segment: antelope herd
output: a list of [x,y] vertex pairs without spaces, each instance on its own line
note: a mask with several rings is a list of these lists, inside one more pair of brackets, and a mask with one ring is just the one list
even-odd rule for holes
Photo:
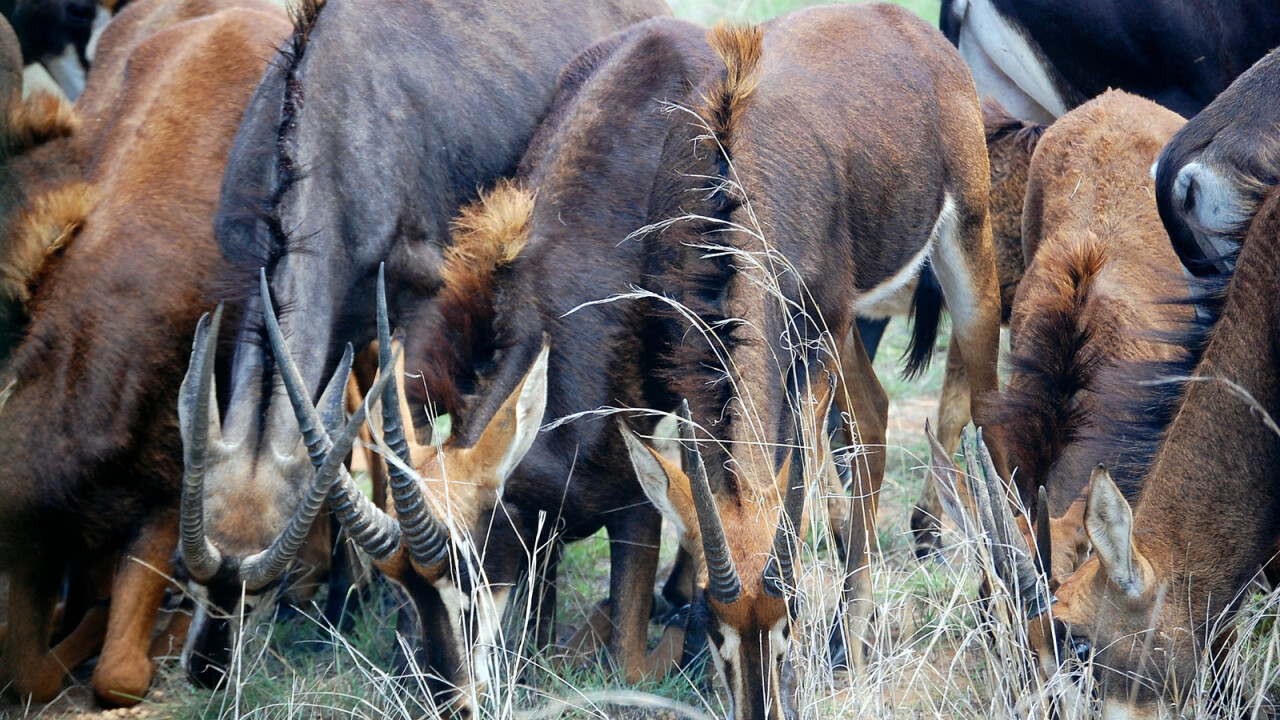
[[[1084,1],[1070,24],[1039,0],[944,0],[940,31],[894,4],[813,6],[755,25],[703,27],[673,18],[662,0],[300,0],[289,12],[265,0],[9,0],[0,11],[0,571],[8,582],[0,680],[7,701],[46,702],[93,656],[92,691],[101,706],[131,706],[147,696],[158,658],[177,646],[193,683],[225,688],[246,612],[305,603],[326,584],[324,618],[342,633],[366,562],[402,594],[400,660],[442,715],[480,717],[480,699],[506,669],[499,652],[555,650],[564,663],[608,662],[627,683],[698,670],[709,655],[734,719],[801,718],[793,645],[830,641],[828,665],[867,672],[878,496],[884,478],[889,399],[871,364],[888,316],[911,316],[910,374],[928,364],[943,307],[951,317],[950,347],[925,496],[910,519],[921,559],[939,550],[944,513],[990,558],[981,591],[1024,612],[1026,652],[1041,683],[1078,683],[1084,661],[1103,717],[1152,717],[1180,713],[1199,666],[1236,639],[1228,622],[1257,578],[1273,574],[1280,537],[1280,335],[1280,53],[1280,13],[1245,0],[1223,3],[1210,25],[1166,2]],[[571,633],[556,629],[557,577],[566,544],[605,530],[609,540],[608,592]],[[844,576],[825,638],[796,637],[802,568],[828,528]],[[649,644],[664,520],[675,529],[678,559],[660,594],[673,607],[657,645]],[[504,647],[502,626],[523,601],[532,647]],[[29,88],[34,63],[48,68],[63,94]],[[367,454],[370,496],[347,465],[354,450]],[[186,599],[175,623],[157,624],[166,596]],[[997,374],[1001,323],[1010,329],[1003,388]]]

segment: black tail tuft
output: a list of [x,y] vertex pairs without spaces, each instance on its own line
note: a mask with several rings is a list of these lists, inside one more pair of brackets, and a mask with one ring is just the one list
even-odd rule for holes
[[928,367],[931,362],[943,309],[943,297],[941,287],[931,265],[931,261],[927,260],[920,273],[917,285],[913,296],[910,314],[913,325],[911,339],[903,357],[906,363],[903,372],[903,378],[910,380],[919,377]]

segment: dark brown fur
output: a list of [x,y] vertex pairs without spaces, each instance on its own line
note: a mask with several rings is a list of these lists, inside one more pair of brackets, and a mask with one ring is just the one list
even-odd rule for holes
[[0,566],[10,573],[10,629],[0,664],[0,678],[21,696],[42,700],[55,695],[66,672],[96,650],[92,632],[77,630],[55,649],[48,650],[47,620],[65,566],[125,554],[143,563],[126,559],[116,578],[101,657],[92,684],[101,703],[128,706],[145,694],[153,672],[148,647],[176,541],[176,500],[183,466],[175,403],[192,331],[222,264],[211,231],[217,190],[230,143],[244,106],[269,54],[286,29],[280,17],[236,9],[152,35],[134,44],[112,112],[96,121],[102,130],[93,161],[80,177],[100,199],[90,207],[82,205],[77,238],[63,247],[61,261],[31,276],[28,323],[2,372],[5,381],[14,383],[0,419],[0,447],[8,458],[0,488]]
[[[750,680],[735,701],[736,717],[758,717],[789,709],[789,689],[778,685],[776,648],[766,651],[769,630],[786,617],[786,602],[763,591],[762,573],[777,524],[780,497],[777,476],[793,426],[794,397],[836,365],[833,361],[857,314],[885,306],[875,292],[929,246],[935,224],[946,225],[934,246],[958,243],[932,255],[945,292],[968,294],[952,304],[975,392],[974,409],[983,417],[977,397],[996,387],[994,368],[999,316],[999,299],[987,217],[988,170],[979,109],[961,60],[938,34],[897,8],[833,6],[800,11],[766,24],[760,51],[750,49],[758,31],[716,32],[710,39],[724,60],[724,70],[703,85],[702,123],[676,121],[651,216],[654,221],[693,216],[664,229],[654,246],[653,287],[698,315],[696,322],[675,316],[667,334],[667,374],[673,394],[687,397],[701,438],[713,436],[703,451],[742,585],[741,598],[727,605],[711,601],[711,638],[719,645],[723,628],[734,628],[743,640],[733,671]],[[836,402],[847,411],[850,399],[837,387]],[[911,291],[905,281],[890,297]],[[851,569],[864,565],[861,557],[850,559]],[[782,299],[763,289],[775,284]]]
[[[487,549],[483,559],[491,588],[514,583],[529,567],[528,548],[546,547],[543,574],[553,578],[558,542],[584,538],[605,527],[611,543],[608,650],[629,681],[663,670],[646,657],[645,638],[656,571],[659,518],[639,487],[613,417],[587,415],[542,431],[504,485],[500,504],[474,502],[468,488],[493,483],[472,458],[481,455],[514,390],[521,386],[544,340],[550,346],[545,422],[606,408],[663,407],[664,399],[651,397],[645,342],[652,321],[648,306],[639,300],[598,302],[629,291],[644,280],[645,245],[625,238],[643,226],[672,116],[663,111],[663,101],[690,103],[693,86],[715,66],[715,58],[695,25],[659,18],[630,28],[585,51],[562,76],[555,106],[533,140],[516,182],[486,194],[484,204],[464,210],[440,273],[446,286],[407,323],[406,356],[408,404],[436,415],[449,411],[454,435],[439,451],[420,449],[426,478],[440,465],[472,480],[431,501],[438,516],[449,512]],[[407,587],[422,616],[427,666],[446,681],[460,678],[460,647],[430,583],[437,578],[399,563],[383,568]],[[556,591],[547,585],[534,638],[543,643],[550,631]],[[636,425],[652,428],[653,419],[638,414]]]

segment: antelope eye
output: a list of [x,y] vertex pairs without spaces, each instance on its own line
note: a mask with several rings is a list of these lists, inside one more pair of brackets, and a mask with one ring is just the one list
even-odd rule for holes
[[1072,637],[1069,646],[1072,654],[1077,661],[1082,664],[1088,663],[1092,654],[1092,646],[1089,638],[1076,637]]

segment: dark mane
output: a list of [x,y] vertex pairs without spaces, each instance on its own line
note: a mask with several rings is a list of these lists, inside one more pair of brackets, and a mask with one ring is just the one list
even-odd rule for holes
[[982,112],[987,146],[1000,141],[1012,138],[1026,143],[1028,150],[1032,150],[1049,126],[1027,122],[1012,116],[995,98],[989,97],[982,100]]
[[[668,355],[660,360],[661,372],[673,392],[716,418],[732,400],[733,389],[727,374],[728,359],[740,343],[737,324],[726,316],[725,299],[737,272],[731,252],[709,248],[734,246],[737,233],[727,228],[731,217],[744,203],[730,176],[736,127],[757,80],[762,31],[755,27],[729,28],[722,24],[710,31],[709,40],[725,64],[724,70],[702,93],[703,101],[695,111],[698,119],[684,121],[676,114],[667,148],[683,160],[673,176],[682,189],[659,188],[654,196],[672,198],[680,205],[658,219],[683,218],[660,232],[654,250],[664,258],[665,274],[655,289],[684,305],[680,311],[667,307],[661,311],[671,319],[673,335]],[[693,326],[683,312],[697,317],[697,324]],[[665,208],[659,203],[654,206],[661,213]],[[698,328],[707,328],[708,338]],[[697,143],[691,154],[690,141]]]
[[453,245],[448,249],[441,273],[444,284],[428,310],[415,321],[406,356],[410,374],[421,373],[421,381],[407,382],[407,394],[413,407],[429,407],[429,415],[450,414],[456,423],[465,405],[465,397],[475,392],[487,368],[492,365],[496,354],[507,345],[498,322],[498,289],[525,244],[534,195],[514,182],[503,181],[473,204],[462,209],[454,224]]
[[[1091,349],[1099,326],[1113,321],[1090,312],[1088,307],[1094,280],[1107,261],[1106,249],[1097,241],[1087,241],[1082,245],[1074,246],[1043,260],[1055,269],[1049,275],[1059,279],[1056,287],[1042,295],[1046,301],[1036,305],[1037,316],[1022,326],[1023,336],[1018,338],[1022,352],[1010,354],[1008,362],[1017,385],[1012,382],[1001,392],[999,402],[994,404],[990,422],[999,429],[1012,465],[1015,461],[1022,476],[1042,482],[1064,447],[1073,442],[1088,423],[1088,410],[1079,403],[1078,393],[1091,388],[1100,368],[1100,355]],[[1020,487],[1024,501],[1033,499],[1035,488]]]
[[[305,98],[305,86],[298,73],[313,30],[325,0],[301,0],[289,9],[294,31],[279,48],[259,86],[257,94],[267,93],[266,104],[259,106],[257,97],[247,109],[240,133],[245,133],[252,120],[259,119],[270,125],[260,130],[273,136],[253,148],[253,152],[269,154],[274,163],[265,176],[248,178],[235,174],[235,186],[225,186],[217,223],[220,244],[229,262],[228,271],[214,292],[216,300],[235,303],[257,294],[258,269],[265,268],[269,276],[286,255],[303,251],[307,237],[284,225],[282,205],[288,194],[306,174],[294,156],[293,142],[298,130],[297,118]],[[230,244],[222,226],[234,228],[235,244]],[[282,317],[291,310],[285,303],[276,309]],[[254,232],[253,227],[265,227],[266,233]],[[252,158],[239,158],[242,163],[253,164]],[[232,178],[233,167],[229,165],[227,178]],[[270,109],[278,97],[278,110]],[[233,149],[232,159],[237,161],[237,150]],[[253,117],[255,110],[261,115]]]
[[1120,363],[1101,370],[1096,381],[1100,412],[1085,434],[1088,442],[1101,449],[1105,456],[1124,458],[1107,469],[1125,496],[1132,501],[1136,498],[1154,461],[1167,429],[1180,408],[1188,383],[1210,341],[1221,312],[1231,275],[1227,273],[1210,277],[1189,279],[1191,298],[1167,300],[1170,304],[1189,305],[1196,309],[1195,318],[1177,331],[1158,335],[1159,341],[1187,351],[1177,360],[1162,362],[1151,361]]

